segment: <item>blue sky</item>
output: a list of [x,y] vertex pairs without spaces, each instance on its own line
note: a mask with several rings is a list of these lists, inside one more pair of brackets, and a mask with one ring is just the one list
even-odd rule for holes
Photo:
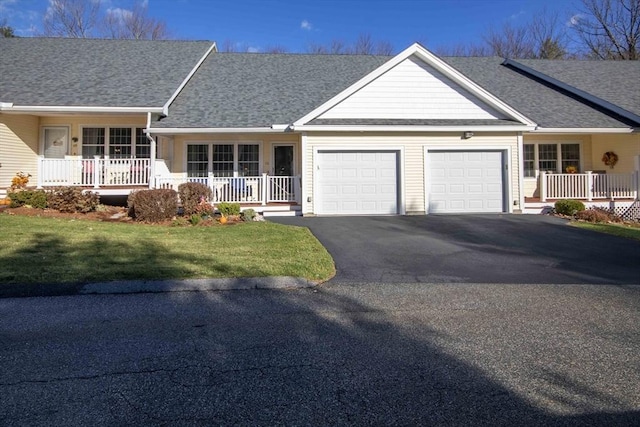
[[[544,8],[558,14],[565,22],[578,11],[577,0],[313,0],[141,0],[148,2],[149,15],[165,21],[175,38],[234,42],[241,48],[259,51],[274,46],[284,46],[291,52],[304,52],[310,44],[327,44],[336,38],[348,44],[354,42],[360,34],[370,34],[373,40],[390,42],[397,52],[417,41],[434,50],[440,47],[449,47],[479,40],[487,28],[508,22],[516,25],[529,19]],[[22,36],[29,36],[41,30],[42,18],[51,0],[0,0],[0,23],[3,18]],[[102,0],[104,9],[131,9],[135,0]]]

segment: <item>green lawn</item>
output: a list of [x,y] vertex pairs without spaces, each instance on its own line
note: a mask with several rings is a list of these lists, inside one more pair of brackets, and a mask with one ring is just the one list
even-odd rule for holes
[[621,224],[596,224],[576,221],[572,221],[571,225],[578,227],[614,235],[633,239],[640,240],[640,227]]
[[207,227],[175,227],[31,217],[0,214],[0,227],[2,239],[0,246],[0,284],[71,283],[135,279],[207,278],[279,276],[303,277],[315,281],[325,281],[335,273],[333,259],[307,228],[292,227],[266,222],[259,222]]

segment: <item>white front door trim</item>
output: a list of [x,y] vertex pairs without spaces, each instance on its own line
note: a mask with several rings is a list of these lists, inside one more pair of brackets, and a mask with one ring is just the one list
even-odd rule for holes
[[319,208],[318,203],[317,190],[319,187],[319,180],[317,170],[319,156],[319,152],[326,151],[359,151],[357,152],[368,151],[374,152],[383,151],[396,151],[398,154],[397,176],[398,194],[398,215],[406,215],[405,196],[405,180],[404,171],[405,159],[404,146],[374,146],[376,147],[357,145],[320,145],[313,147],[313,158],[312,162],[313,174],[313,190],[312,195],[313,212],[317,213]]
[[506,187],[505,208],[507,213],[513,213],[513,184],[512,173],[513,169],[512,158],[512,146],[495,145],[461,146],[459,145],[431,145],[423,147],[424,153],[424,179],[425,201],[425,213],[429,214],[430,181],[428,183],[430,158],[429,151],[459,151],[464,152],[475,151],[479,152],[488,151],[500,151],[504,152],[504,164],[506,167],[506,171],[503,171],[504,181]]

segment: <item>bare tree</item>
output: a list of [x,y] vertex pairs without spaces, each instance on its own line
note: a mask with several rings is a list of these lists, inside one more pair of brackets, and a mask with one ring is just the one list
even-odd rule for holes
[[370,34],[360,34],[353,45],[347,45],[344,41],[337,39],[332,40],[328,45],[313,43],[309,44],[307,48],[307,53],[320,54],[347,54],[370,55],[391,55],[395,52],[393,46],[390,42],[384,41],[375,42]]
[[124,39],[149,39],[153,40],[162,39],[166,39],[168,35],[166,24],[149,16],[148,13],[147,3],[143,4],[137,4],[132,10],[116,9],[108,9],[105,14],[103,24],[105,36],[113,38]]
[[88,1],[84,0],[50,0],[48,9],[44,17],[43,24],[44,35],[49,36],[63,37],[82,38],[91,37],[95,28],[99,13],[101,4],[99,0]]
[[535,15],[531,21],[526,27],[529,31],[536,58],[547,59],[564,59],[568,54],[568,36],[566,30],[566,26],[561,22],[558,14],[551,13],[545,8],[539,13]]
[[535,57],[535,51],[534,44],[529,32],[526,27],[515,27],[507,23],[499,30],[492,28],[484,35],[484,40],[491,54],[507,58],[531,58]]
[[288,49],[284,46],[280,45],[273,45],[271,46],[267,46],[263,51],[264,53],[279,54],[287,53]]
[[582,0],[583,11],[572,18],[573,28],[578,38],[584,45],[588,56],[601,59],[632,60],[640,60],[640,0]]
[[43,22],[44,35],[49,36],[78,38],[97,37],[102,37],[122,39],[164,39],[168,37],[168,31],[164,21],[157,20],[149,16],[147,3],[137,3],[131,10],[118,8],[114,9],[108,9],[103,12],[101,0],[50,0],[50,5],[44,17]]

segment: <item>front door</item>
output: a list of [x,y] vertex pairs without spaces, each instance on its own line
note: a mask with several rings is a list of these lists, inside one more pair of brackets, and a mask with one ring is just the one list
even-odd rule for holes
[[274,175],[279,176],[293,176],[294,174],[293,164],[294,160],[294,149],[293,145],[278,145],[274,147]]
[[43,127],[44,149],[44,158],[60,159],[64,158],[68,151],[69,128],[65,127]]

